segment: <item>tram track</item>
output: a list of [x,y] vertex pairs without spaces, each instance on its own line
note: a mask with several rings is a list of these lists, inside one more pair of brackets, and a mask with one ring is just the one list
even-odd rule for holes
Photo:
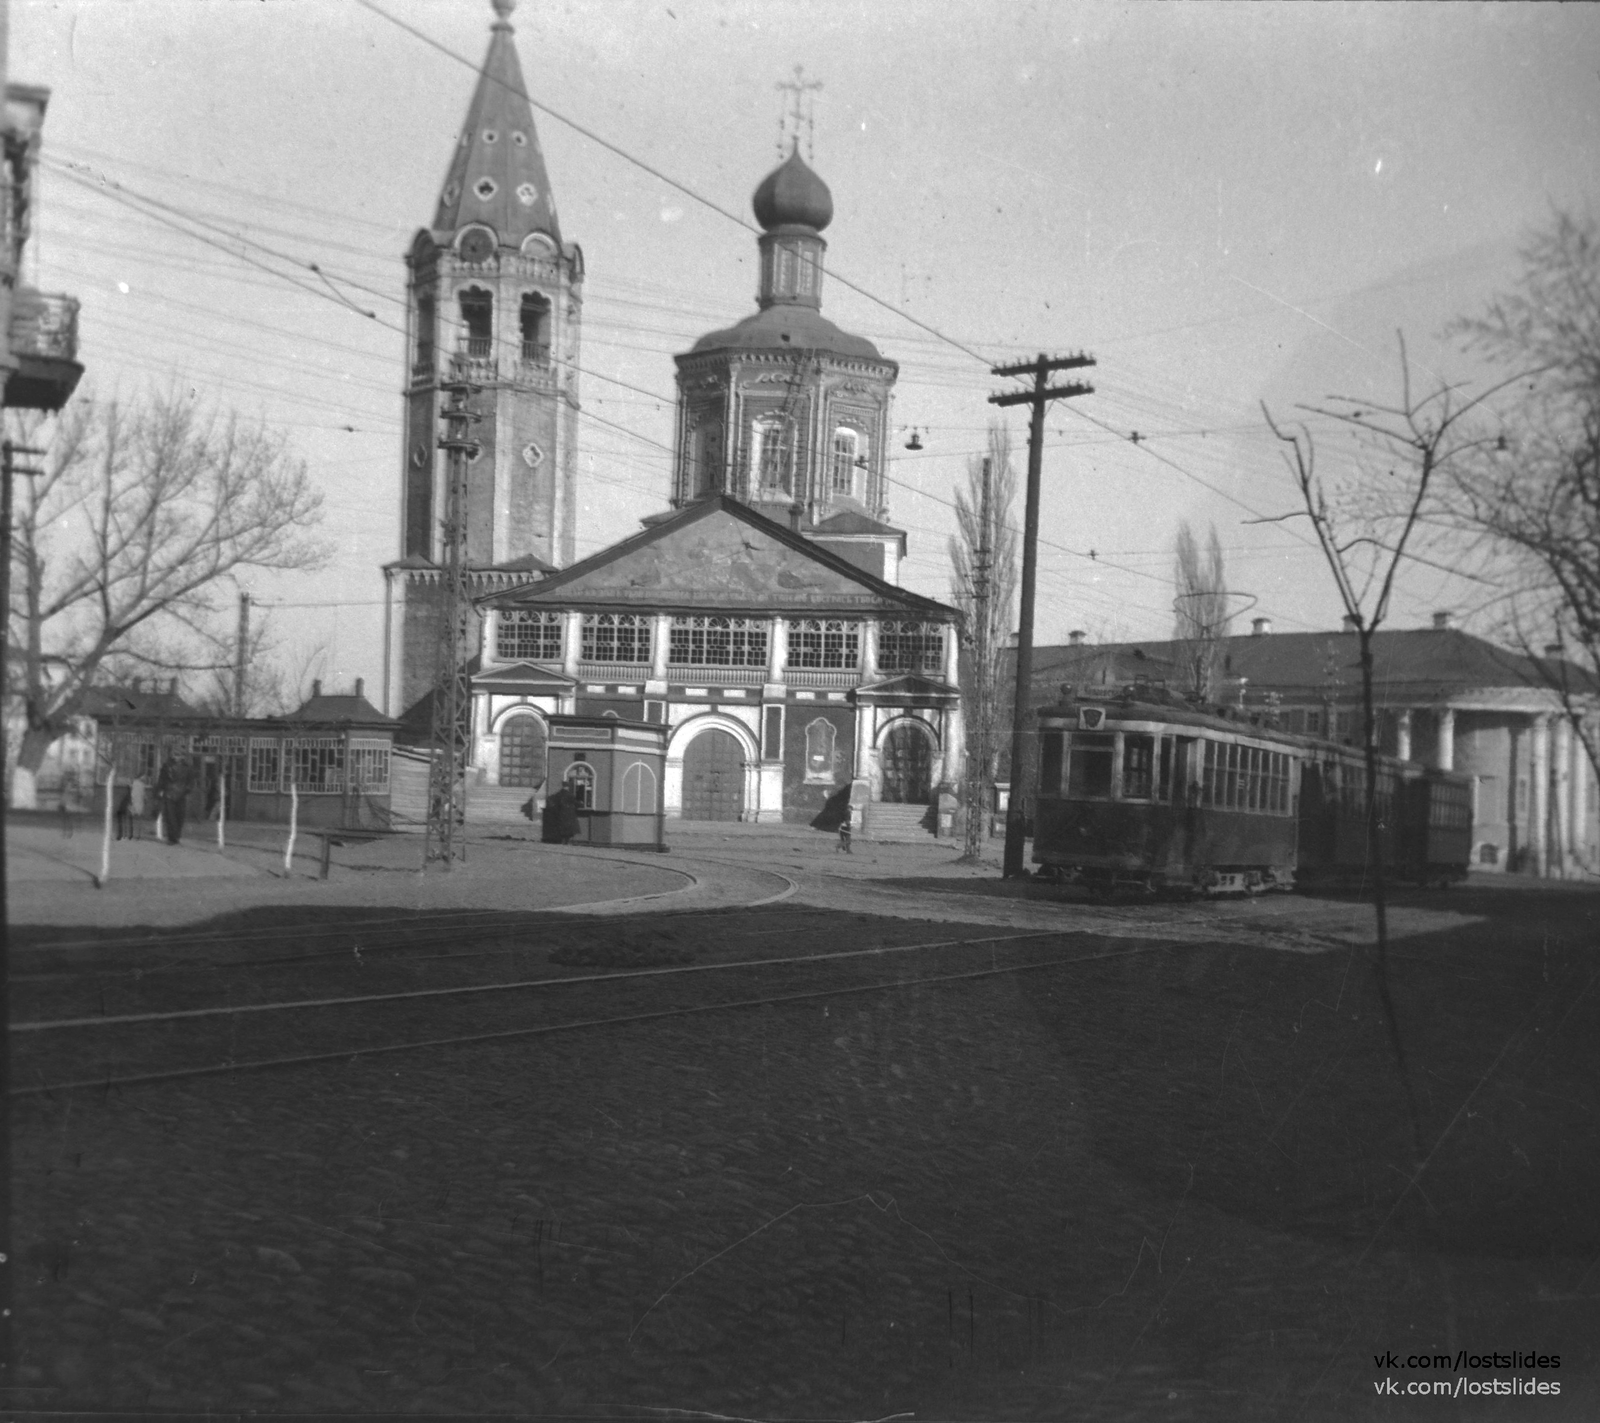
[[[137,1085],[238,1072],[294,1068],[380,1055],[499,1043],[568,1032],[611,1029],[703,1014],[773,1008],[842,996],[902,991],[1165,950],[1167,943],[1023,959],[1001,951],[1026,942],[1069,936],[1059,930],[938,940],[828,952],[475,986],[471,1005],[460,990],[275,1004],[220,1005],[202,1015],[163,1013],[15,1024],[17,1054],[11,1095],[16,1097]],[[952,951],[966,956],[987,949],[992,961],[984,967],[952,965],[949,971],[862,978],[854,971],[895,954],[933,959]],[[563,990],[567,1013],[550,1014],[553,990]],[[98,1056],[102,1066],[92,1075],[83,1075],[83,1063]],[[270,1011],[284,1015],[283,1021],[263,1023],[259,1015]],[[453,1018],[460,1031],[439,1033],[437,1028]],[[301,1051],[270,1051],[292,1041]]]

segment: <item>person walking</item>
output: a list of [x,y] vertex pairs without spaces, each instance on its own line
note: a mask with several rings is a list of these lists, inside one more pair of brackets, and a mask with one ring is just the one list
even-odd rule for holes
[[156,791],[167,841],[172,846],[180,843],[187,807],[187,800],[193,778],[192,769],[186,757],[180,754],[173,757],[164,764],[157,780]]
[[130,798],[130,838],[140,838],[140,823],[147,813],[147,782],[142,773],[133,778],[128,787]]
[[135,838],[133,806],[133,790],[131,784],[125,784],[120,790],[115,807],[115,838],[118,840]]

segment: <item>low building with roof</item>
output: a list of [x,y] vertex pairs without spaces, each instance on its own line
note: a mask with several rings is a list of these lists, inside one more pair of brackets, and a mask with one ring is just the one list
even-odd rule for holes
[[[1474,777],[1473,867],[1563,877],[1600,874],[1600,784],[1555,686],[1565,679],[1587,728],[1600,725],[1600,687],[1583,670],[1552,655],[1533,659],[1456,628],[1449,614],[1440,612],[1426,629],[1380,629],[1372,638],[1380,749],[1392,754]],[[1271,718],[1283,730],[1354,744],[1362,735],[1362,680],[1354,631],[1273,633],[1269,618],[1257,618],[1251,634],[1218,640],[1213,699],[1251,717]],[[1089,692],[1163,686],[1181,696],[1180,664],[1186,644],[1170,641],[1092,644],[1075,632],[1068,644],[1035,648],[1033,701],[1036,707],[1056,702],[1064,683]]]
[[317,828],[395,829],[391,802],[394,740],[398,723],[368,702],[361,678],[350,694],[324,693],[319,681],[296,711],[280,717],[246,718],[214,715],[183,700],[174,683],[160,690],[136,685],[98,690],[87,711],[95,726],[95,807],[102,811],[109,772],[123,786],[140,776],[153,787],[164,763],[175,756],[189,757],[195,767],[188,810],[195,819],[225,815],[228,820],[288,822],[292,810],[299,824]]

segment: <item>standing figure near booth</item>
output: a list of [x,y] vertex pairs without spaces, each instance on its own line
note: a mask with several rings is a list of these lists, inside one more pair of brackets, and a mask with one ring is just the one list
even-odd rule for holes
[[167,842],[172,845],[180,844],[187,807],[187,800],[193,780],[193,770],[186,756],[180,754],[173,757],[164,764],[158,777],[155,789]]

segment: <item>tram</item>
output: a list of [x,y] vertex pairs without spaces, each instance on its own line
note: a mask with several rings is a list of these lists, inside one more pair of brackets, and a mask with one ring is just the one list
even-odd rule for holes
[[[1360,750],[1255,724],[1241,716],[1125,696],[1113,701],[1070,698],[1039,712],[1040,752],[1033,857],[1044,875],[1082,883],[1095,892],[1259,893],[1265,890],[1359,882],[1369,870],[1365,825],[1366,766]],[[1470,857],[1471,778],[1380,755],[1377,781],[1378,852],[1392,877],[1437,885],[1465,877]]]

